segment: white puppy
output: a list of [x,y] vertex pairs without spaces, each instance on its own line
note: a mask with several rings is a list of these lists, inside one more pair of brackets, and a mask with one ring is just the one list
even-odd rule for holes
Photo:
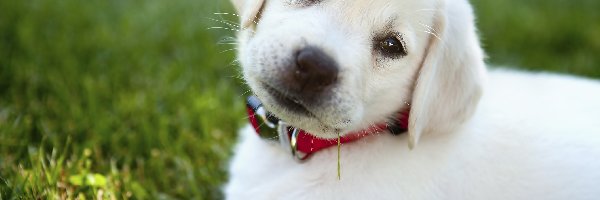
[[338,153],[337,148],[325,148],[301,162],[296,161],[289,150],[276,143],[265,141],[249,126],[243,130],[230,167],[230,179],[225,188],[227,199],[600,199],[600,82],[592,80],[551,74],[535,74],[493,69],[488,75],[474,24],[473,10],[466,0],[233,0],[240,15],[243,29],[238,36],[239,46],[238,58],[241,63],[245,79],[255,94],[264,104],[264,108],[280,119],[319,138],[335,138],[372,127],[376,124],[394,125],[398,113],[409,114],[405,134],[394,135],[386,132],[367,136],[341,146],[341,181],[336,178]]

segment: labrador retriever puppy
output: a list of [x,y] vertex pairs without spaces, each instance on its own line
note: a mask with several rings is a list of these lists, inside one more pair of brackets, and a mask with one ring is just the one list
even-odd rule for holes
[[[254,126],[243,128],[229,170],[230,178],[224,189],[227,199],[600,199],[600,81],[569,76],[541,73],[530,73],[495,69],[488,72],[474,23],[473,10],[466,0],[232,0],[242,21],[238,38],[238,59],[242,66],[244,78],[256,96],[249,101],[249,117]],[[278,128],[278,143],[261,138],[261,133],[270,128]]]

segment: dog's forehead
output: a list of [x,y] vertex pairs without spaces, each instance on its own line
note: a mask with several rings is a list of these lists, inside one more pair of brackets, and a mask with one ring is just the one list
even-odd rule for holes
[[422,15],[432,14],[431,10],[435,10],[435,0],[421,0],[417,1],[411,0],[371,0],[367,1],[363,0],[282,0],[279,2],[287,2],[288,5],[300,10],[309,7],[326,10],[330,11],[324,13],[334,13],[342,19],[345,19],[349,21],[362,20],[367,20],[371,23],[387,23],[393,18],[398,18],[406,20],[410,18],[417,18]]

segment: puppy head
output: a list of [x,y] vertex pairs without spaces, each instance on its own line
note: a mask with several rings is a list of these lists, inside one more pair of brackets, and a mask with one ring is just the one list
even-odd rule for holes
[[242,66],[245,79],[253,91],[276,116],[297,127],[323,138],[332,138],[382,122],[390,122],[398,112],[410,109],[409,130],[409,146],[414,146],[422,133],[432,133],[452,131],[472,115],[481,94],[481,85],[485,72],[483,57],[474,27],[472,11],[466,0],[426,0],[420,1],[398,0],[376,0],[370,1],[350,0],[233,0],[240,14],[243,29],[238,36],[239,44],[238,58]]

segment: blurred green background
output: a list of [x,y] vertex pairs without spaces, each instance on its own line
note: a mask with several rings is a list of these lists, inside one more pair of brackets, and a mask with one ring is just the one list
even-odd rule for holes
[[[233,12],[228,1],[187,0],[154,1],[150,0],[0,0],[0,199],[63,199],[76,198],[99,199],[222,199],[220,188],[226,179],[227,160],[231,154],[237,130],[245,120],[243,103],[246,90],[240,79],[239,68],[235,65],[232,39],[234,31],[208,28],[225,25],[218,20],[237,21],[234,15],[214,15],[218,12]],[[600,78],[600,0],[533,0],[529,1],[507,0],[474,0],[479,25],[490,63],[527,69],[569,73],[595,78]]]

